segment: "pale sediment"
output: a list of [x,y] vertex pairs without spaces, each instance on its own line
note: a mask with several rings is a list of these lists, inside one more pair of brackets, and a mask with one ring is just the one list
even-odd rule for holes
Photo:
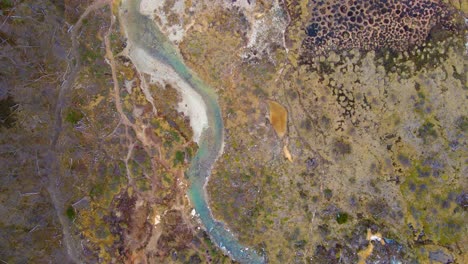
[[164,87],[165,84],[169,84],[178,90],[183,100],[179,104],[177,110],[182,113],[190,119],[190,124],[193,131],[193,141],[198,142],[203,131],[208,125],[208,120],[206,106],[201,96],[192,89],[188,83],[184,80],[169,66],[155,59],[144,50],[129,43],[127,47],[127,54],[137,68],[140,73],[144,73],[151,76],[150,83],[156,83]]

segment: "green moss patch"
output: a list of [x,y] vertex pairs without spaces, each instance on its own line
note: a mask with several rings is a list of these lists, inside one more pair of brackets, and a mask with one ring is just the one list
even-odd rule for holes
[[185,159],[185,153],[182,151],[177,151],[175,154],[174,163],[173,161],[174,166],[179,164],[183,164]]
[[71,206],[69,206],[66,211],[65,213],[69,220],[73,221],[75,219],[76,215],[75,209]]
[[76,125],[84,116],[84,114],[80,111],[73,109],[71,109],[67,111],[65,118],[65,120],[69,123],[73,125]]
[[347,222],[348,221],[349,215],[345,212],[339,212],[338,214],[337,212],[336,218],[335,218],[338,224],[343,224]]
[[0,0],[0,11],[5,9],[9,9],[9,8],[13,7],[14,3],[13,0]]

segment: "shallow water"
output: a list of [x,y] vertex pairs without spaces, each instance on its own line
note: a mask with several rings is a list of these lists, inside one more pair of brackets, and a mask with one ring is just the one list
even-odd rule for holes
[[204,186],[214,163],[221,153],[223,144],[223,123],[220,110],[214,90],[197,78],[183,62],[181,57],[173,46],[155,25],[153,21],[139,12],[140,0],[128,0],[122,2],[120,16],[128,37],[128,44],[130,48],[141,48],[154,59],[172,68],[184,82],[188,83],[191,88],[202,97],[205,104],[208,123],[208,127],[204,129],[199,140],[199,148],[186,174],[191,184],[189,189],[188,196],[194,208],[214,243],[235,260],[244,263],[265,263],[264,258],[252,250],[240,244],[235,236],[227,230],[224,224],[214,219],[209,208],[207,195]]

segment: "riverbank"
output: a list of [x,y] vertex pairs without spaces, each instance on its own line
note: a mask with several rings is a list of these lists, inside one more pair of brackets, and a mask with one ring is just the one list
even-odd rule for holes
[[179,91],[184,99],[182,104],[178,104],[180,109],[188,114],[194,133],[194,139],[198,144],[199,148],[192,160],[186,175],[191,183],[188,196],[198,216],[213,242],[233,259],[242,263],[263,263],[264,259],[253,250],[240,244],[234,234],[229,231],[224,224],[214,219],[208,204],[208,197],[205,186],[211,172],[213,165],[222,152],[224,139],[224,128],[220,110],[214,90],[205,84],[186,67],[177,51],[167,39],[156,27],[153,21],[141,13],[139,1],[123,1],[121,8],[121,22],[127,38],[127,47],[125,52],[139,70],[151,76],[151,82],[162,84],[170,83]]

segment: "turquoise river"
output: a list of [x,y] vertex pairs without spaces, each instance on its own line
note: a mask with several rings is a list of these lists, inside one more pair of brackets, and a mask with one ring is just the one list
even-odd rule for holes
[[224,137],[223,121],[220,108],[217,101],[217,96],[212,88],[205,84],[185,65],[182,58],[177,50],[150,18],[141,14],[139,9],[141,0],[123,0],[120,9],[120,13],[122,24],[127,33],[128,43],[143,50],[153,59],[170,67],[197,93],[201,96],[206,106],[208,122],[208,126],[204,129],[198,142],[199,148],[186,174],[190,182],[188,196],[201,221],[213,242],[233,259],[241,263],[265,263],[265,258],[254,251],[240,244],[236,237],[229,231],[223,223],[214,219],[208,204],[208,198],[204,187],[213,165],[221,153]]

